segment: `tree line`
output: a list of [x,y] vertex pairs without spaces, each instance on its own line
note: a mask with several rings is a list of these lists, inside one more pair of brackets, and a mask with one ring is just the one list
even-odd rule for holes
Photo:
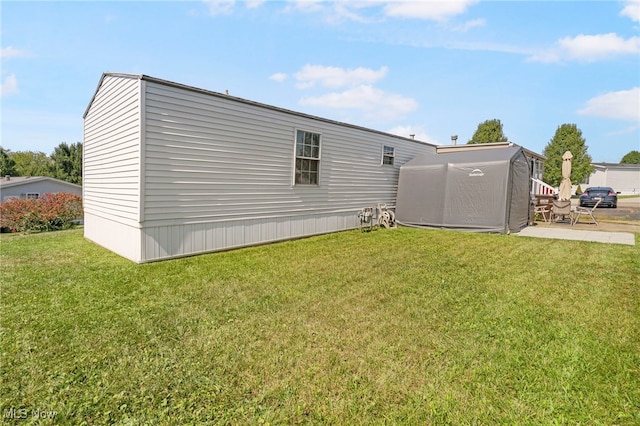
[[39,151],[10,151],[0,147],[0,177],[11,176],[46,176],[81,185],[82,183],[82,142],[68,144],[63,142],[54,148],[53,152],[49,155]]
[[[580,129],[574,124],[566,123],[558,126],[553,137],[545,147],[542,154],[547,158],[544,165],[543,176],[543,181],[552,186],[559,186],[562,179],[562,156],[567,150],[571,152],[573,156],[572,160],[571,181],[575,183],[584,182],[593,172],[592,159],[588,152],[588,147]],[[497,119],[491,119],[481,123],[467,144],[474,144],[498,142],[507,142],[508,139],[503,132],[503,127],[501,121]],[[623,156],[620,163],[625,164],[640,164],[640,151],[633,150]]]

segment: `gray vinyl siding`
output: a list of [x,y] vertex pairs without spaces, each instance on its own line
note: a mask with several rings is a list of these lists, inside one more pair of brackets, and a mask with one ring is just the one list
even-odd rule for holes
[[195,254],[237,248],[331,232],[350,229],[357,226],[355,213],[349,212],[326,214],[311,214],[303,217],[299,214],[274,218],[273,217],[235,220],[181,225],[148,227],[143,230],[142,250],[144,262],[185,256]]
[[139,223],[140,157],[140,145],[141,141],[140,126],[140,79],[105,75],[85,116],[84,127],[83,159],[84,163],[83,178],[83,199],[85,212],[92,215],[107,217],[112,220],[132,225]]
[[[399,165],[432,147],[428,145],[298,115],[245,103],[233,99],[147,82],[146,89],[146,124],[144,214],[145,226],[185,224],[203,222],[292,217],[335,212],[354,212],[366,205],[374,205],[380,202],[395,203]],[[293,185],[293,170],[296,129],[321,133],[320,185]],[[396,153],[396,165],[381,166],[383,144],[394,146]]]
[[[434,146],[400,137],[143,76],[105,74],[85,115],[84,173],[85,237],[139,263],[228,249],[355,228],[358,224],[357,213],[362,207],[375,207],[378,203],[395,204],[399,170],[403,163],[422,153],[436,151]],[[321,134],[319,185],[294,185],[295,139],[297,129]],[[383,145],[395,147],[394,166],[382,165]]]

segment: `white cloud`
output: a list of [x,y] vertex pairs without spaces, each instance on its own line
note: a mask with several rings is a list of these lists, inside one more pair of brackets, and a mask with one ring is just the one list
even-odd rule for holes
[[291,0],[288,4],[284,10],[287,12],[299,11],[305,13],[317,12],[323,10],[324,10],[323,4],[325,0]]
[[335,88],[347,86],[353,86],[363,84],[370,84],[386,76],[388,69],[387,67],[382,67],[378,70],[359,67],[355,69],[347,69],[336,67],[331,67],[316,65],[305,65],[300,71],[295,74],[295,77],[298,82],[298,87],[303,88],[311,87],[318,83],[325,87]]
[[417,140],[433,144],[438,144],[436,140],[427,133],[422,126],[415,126],[409,125],[407,126],[397,126],[389,130],[388,129],[388,133],[404,137],[410,137],[410,135],[416,135],[413,137]]
[[620,15],[629,17],[631,19],[636,22],[640,22],[640,0],[636,0],[634,1],[627,1],[623,9],[620,13]]
[[288,77],[289,76],[285,73],[275,73],[268,78],[270,79],[278,82],[282,82],[285,81]]
[[5,78],[4,82],[0,83],[0,96],[4,97],[5,96],[13,94],[17,94],[19,92],[17,80],[15,75],[11,74]]
[[339,24],[347,21],[351,21],[363,23],[379,22],[380,16],[376,19],[364,15],[367,15],[359,12],[374,8],[379,8],[381,4],[387,3],[381,0],[361,0],[357,1],[337,0],[328,1],[324,0],[289,0],[286,7],[282,10],[287,13],[299,12],[302,13],[320,13],[323,17],[324,21],[329,24]]
[[[444,21],[452,17],[466,12],[469,6],[480,0],[411,0],[407,1],[393,0],[389,1],[379,0],[289,0],[283,11],[288,12],[317,13],[324,13],[324,20],[330,24],[338,24],[346,21],[350,21],[366,23],[377,22],[385,18],[416,19],[422,19],[438,21]],[[367,12],[373,10],[373,15]]]
[[640,129],[640,124],[633,124],[633,125],[617,130],[610,132],[606,133],[607,136],[621,136],[628,135],[634,133]]
[[261,6],[265,3],[266,0],[247,0],[246,3],[246,7],[250,9],[257,8]]
[[635,54],[640,53],[640,37],[632,37],[626,40],[614,33],[610,33],[599,35],[579,35],[573,38],[565,38],[560,40],[559,44],[564,52],[568,54],[570,59],[574,59],[592,61],[619,54]]
[[23,57],[28,56],[27,52],[23,50],[16,49],[10,46],[9,46],[5,48],[0,48],[0,58],[5,59],[11,58],[14,57]]
[[232,13],[235,4],[235,0],[202,0],[208,7],[210,15],[227,15]]
[[587,101],[586,106],[578,111],[579,114],[619,120],[632,121],[640,121],[640,87],[631,88],[633,89],[607,93],[593,98]]
[[[350,7],[358,7],[363,5],[356,2],[350,3],[344,2],[335,2],[332,11],[327,18],[327,21],[331,23],[339,23],[345,21],[353,21],[363,23],[368,23],[372,22],[371,18],[368,18],[353,11]],[[364,5],[369,6],[369,4],[367,3]]]
[[476,2],[476,0],[453,0],[449,1],[398,1],[388,2],[384,9],[387,16],[401,18],[405,18],[424,19],[441,21],[456,15],[464,13],[468,7]]
[[[376,69],[361,67],[350,69],[329,66],[315,65],[304,65],[294,76],[298,88],[304,89],[316,86],[345,90],[305,97],[300,100],[301,105],[311,106],[345,111],[350,110],[360,111],[369,119],[396,119],[416,109],[418,105],[414,99],[381,90],[372,85],[389,74],[386,65]],[[284,77],[275,73],[271,78],[276,79]]]
[[385,119],[394,119],[402,116],[416,109],[418,105],[414,99],[391,93],[375,88],[369,85],[360,85],[346,90],[342,92],[336,92],[314,97],[308,97],[301,99],[300,103],[303,105],[321,107],[336,109],[352,109],[364,111],[367,116]]
[[[404,1],[394,0],[390,1],[378,0],[333,0],[329,1],[321,0],[290,0],[284,10],[285,12],[324,13],[326,21],[333,24],[345,21],[353,21],[367,23],[376,22],[385,17],[405,19],[406,18],[443,21],[451,17],[464,13],[470,5],[478,2],[478,0],[414,0]],[[374,9],[376,17],[367,16],[367,11]]]
[[473,28],[478,27],[482,27],[486,25],[486,21],[483,19],[474,19],[476,20],[471,20],[464,23],[460,25],[455,26],[452,30],[459,32],[466,32]]
[[626,40],[612,32],[607,34],[593,35],[579,35],[573,38],[567,37],[559,40],[556,47],[552,49],[534,54],[529,59],[533,61],[544,62],[560,62],[566,60],[572,60],[590,62],[607,59],[614,56],[630,54],[640,54],[640,37],[634,36]]

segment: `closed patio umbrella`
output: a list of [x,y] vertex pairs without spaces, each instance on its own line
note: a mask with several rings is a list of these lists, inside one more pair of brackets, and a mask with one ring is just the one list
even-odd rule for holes
[[571,196],[571,188],[572,186],[570,178],[571,174],[571,161],[573,156],[570,151],[566,151],[561,158],[563,159],[562,166],[562,179],[560,184],[559,193],[559,200],[570,200]]

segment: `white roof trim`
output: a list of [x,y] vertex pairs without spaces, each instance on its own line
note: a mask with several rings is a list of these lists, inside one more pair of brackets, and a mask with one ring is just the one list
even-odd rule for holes
[[60,184],[65,185],[79,189],[83,186],[51,177],[44,176],[26,177],[15,177],[11,176],[8,181],[6,177],[2,177],[0,180],[0,187],[5,188],[19,186],[36,182],[53,181]]

